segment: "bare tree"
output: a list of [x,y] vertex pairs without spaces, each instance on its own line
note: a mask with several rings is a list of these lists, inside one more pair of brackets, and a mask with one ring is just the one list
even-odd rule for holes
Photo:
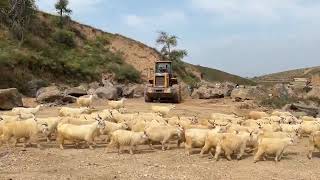
[[0,14],[2,22],[2,23],[7,24],[10,28],[12,34],[21,42],[20,45],[24,40],[24,35],[27,29],[30,24],[31,19],[32,19],[36,12],[35,10],[36,10],[35,0],[3,0],[1,3],[2,7],[0,9]]

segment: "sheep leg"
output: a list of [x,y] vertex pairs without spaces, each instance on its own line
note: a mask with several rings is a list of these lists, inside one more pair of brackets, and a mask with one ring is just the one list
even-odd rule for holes
[[150,141],[149,146],[150,150],[154,150],[154,148],[151,142]]
[[284,152],[284,148],[280,153],[278,160],[280,161],[282,158]]
[[210,153],[209,159],[213,159],[214,158],[215,148],[210,148],[209,151],[209,155]]
[[30,142],[30,138],[25,138],[25,140],[23,144],[23,146],[24,150],[27,146],[28,145],[32,144]]
[[116,146],[116,147],[118,151],[118,155],[120,155],[122,151],[121,152],[121,147],[118,143]]
[[88,137],[90,138],[86,138],[86,140],[85,140],[87,145],[88,145],[90,150],[93,150],[94,149],[92,145],[94,145],[95,147],[94,141],[94,137]]
[[179,149],[183,141],[179,139],[177,142],[177,146]]
[[204,147],[202,149],[200,153],[200,154],[203,158],[204,154],[205,153],[210,149],[210,146],[206,143]]
[[309,145],[307,158],[308,157],[311,161],[312,158],[312,155],[315,149],[314,145]]
[[237,157],[237,160],[241,160],[242,155],[243,156],[246,146],[242,147],[241,147],[240,151]]
[[228,161],[231,161],[232,160],[231,155],[232,153],[228,150],[226,150],[225,153],[225,155]]
[[48,134],[46,138],[48,144],[49,143],[52,141],[50,139],[51,135],[52,134]]
[[29,142],[32,146],[32,143],[35,143],[37,146],[37,148],[41,149],[42,147],[39,142],[37,135],[35,135],[31,137],[29,141]]
[[259,161],[261,157],[264,153],[261,149],[258,149],[258,150],[254,157],[254,163],[255,163]]
[[59,144],[61,150],[64,150],[63,143],[64,145],[64,138],[62,137],[59,138],[59,142],[60,146]]
[[216,149],[216,151],[214,159],[217,161],[219,160],[219,157],[221,153],[222,149],[220,145],[218,145]]
[[16,147],[18,142],[18,139],[16,138],[14,138],[13,147]]
[[7,147],[8,148],[10,148],[10,143],[9,142],[11,138],[11,136],[8,136],[7,134],[7,136],[3,134],[2,136],[2,142],[0,141],[0,145],[2,145],[2,143],[3,142],[6,141]]
[[190,142],[187,140],[185,144],[186,155],[190,156],[192,152],[192,142]]
[[164,139],[161,143],[162,147],[162,151],[165,151],[166,149],[166,141]]
[[135,147],[131,145],[129,150],[131,155],[135,154],[134,153],[133,148]]

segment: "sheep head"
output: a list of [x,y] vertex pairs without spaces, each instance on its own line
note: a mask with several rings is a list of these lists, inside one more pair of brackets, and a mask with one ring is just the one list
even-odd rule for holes
[[45,134],[46,136],[48,134],[49,130],[48,124],[47,123],[43,123],[40,125],[40,129],[41,133]]
[[99,114],[97,118],[94,119],[98,122],[97,128],[98,126],[98,129],[105,129],[106,124],[105,123],[105,122],[100,116]]

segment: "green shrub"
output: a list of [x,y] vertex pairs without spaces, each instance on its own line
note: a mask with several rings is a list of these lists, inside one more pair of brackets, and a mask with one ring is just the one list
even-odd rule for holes
[[29,34],[25,39],[24,43],[24,47],[28,47],[36,50],[41,50],[48,49],[48,44],[42,39],[36,36]]
[[73,48],[71,47],[75,47],[75,42],[74,37],[75,39],[75,34],[72,32],[65,30],[58,30],[54,33],[53,34],[53,39],[58,43],[63,44],[67,46]]
[[179,76],[182,80],[184,82],[193,88],[197,86],[197,85],[200,80],[191,72],[187,71],[187,67],[185,63],[181,61],[177,60],[178,61],[173,61],[172,66],[173,64],[173,69],[176,75],[180,75]]

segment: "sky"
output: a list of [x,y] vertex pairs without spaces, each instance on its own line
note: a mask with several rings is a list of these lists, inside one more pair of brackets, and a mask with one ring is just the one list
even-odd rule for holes
[[[158,48],[155,42],[157,32],[164,31],[179,36],[178,48],[188,50],[189,55],[184,60],[197,65],[203,65],[246,77],[252,77],[270,73],[299,68],[316,66],[320,66],[320,0],[314,0],[157,0],[69,0],[73,12],[71,16],[76,21],[96,27],[108,32],[121,34],[142,42],[152,47]],[[56,13],[54,7],[56,0],[37,0],[38,9],[51,13]]]

